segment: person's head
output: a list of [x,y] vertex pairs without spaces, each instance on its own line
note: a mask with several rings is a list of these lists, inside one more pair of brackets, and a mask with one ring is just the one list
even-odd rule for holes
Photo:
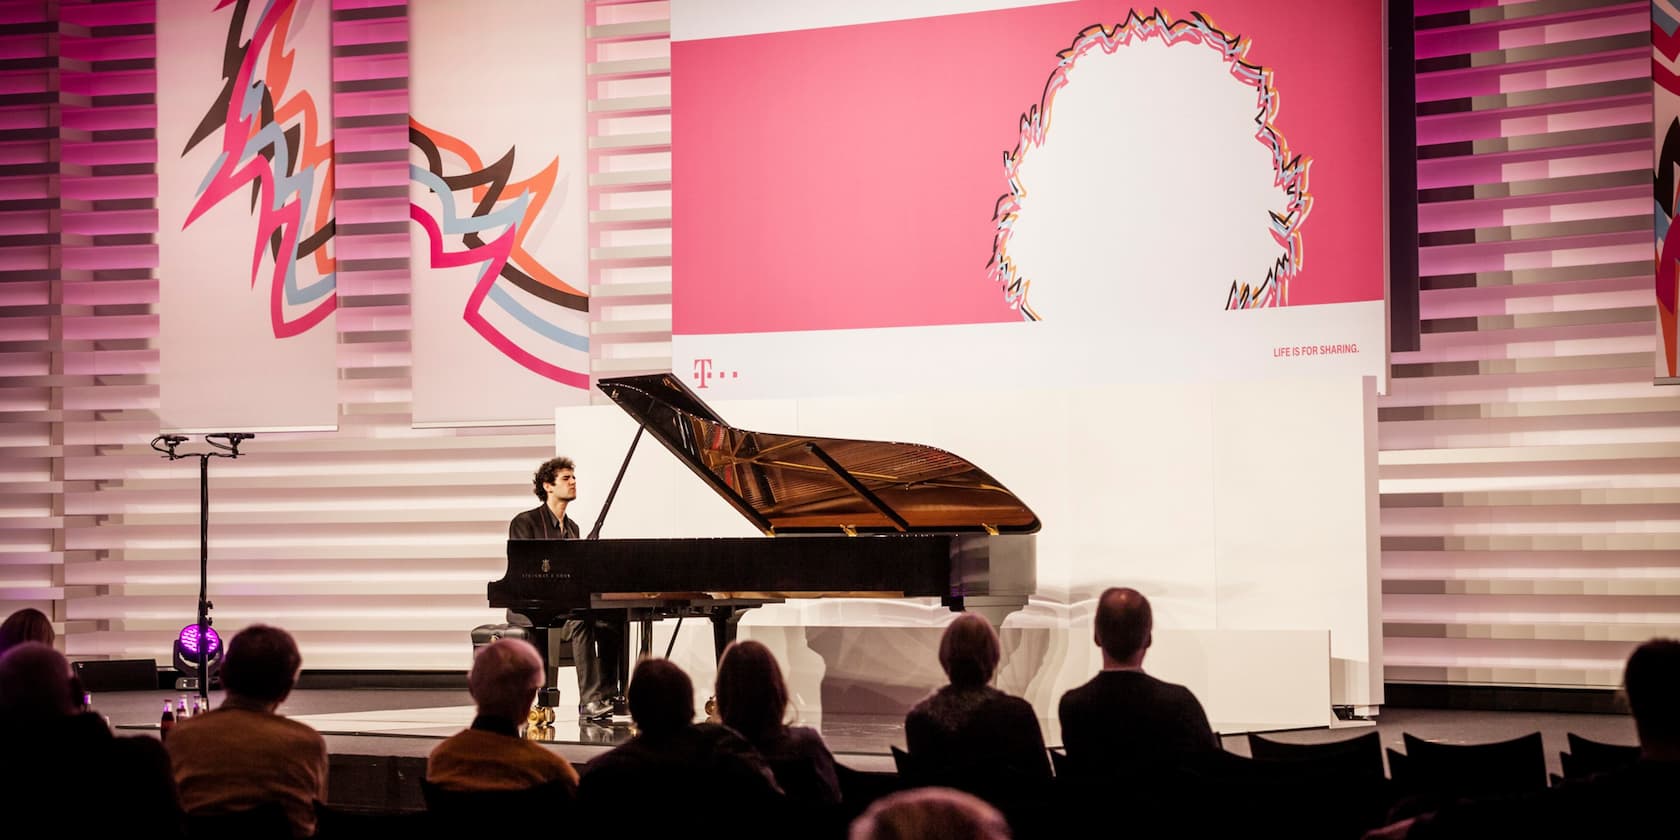
[[301,670],[301,656],[294,639],[289,633],[277,627],[258,624],[243,629],[228,642],[220,672],[223,685],[228,694],[276,706],[289,695]]
[[1099,599],[1094,625],[1096,644],[1102,649],[1107,665],[1136,667],[1141,665],[1145,653],[1152,642],[1152,611],[1148,599],[1134,588],[1114,587],[1104,591]]
[[656,736],[681,730],[692,723],[695,713],[692,681],[682,669],[667,659],[650,658],[639,663],[634,670],[627,691],[627,700],[632,721],[642,733]]
[[985,685],[992,679],[1001,655],[999,640],[995,631],[987,620],[973,613],[963,613],[947,626],[942,636],[938,654],[940,665],[953,686],[966,687]]
[[9,722],[43,720],[68,716],[74,713],[78,698],[72,687],[71,670],[67,659],[51,647],[38,641],[26,641],[13,646],[0,656],[0,717]]
[[51,646],[56,638],[50,619],[41,611],[31,608],[24,608],[13,613],[0,624],[0,653],[18,644],[31,641],[38,642]]
[[530,643],[518,639],[498,639],[476,652],[468,678],[469,692],[477,705],[478,713],[511,721],[517,725],[524,721],[537,693],[546,681],[541,657]]
[[876,801],[850,825],[849,840],[939,840],[956,837],[978,840],[1009,840],[1011,833],[1007,822],[997,809],[971,794],[945,787],[920,787],[891,794]]
[[1643,643],[1630,655],[1625,666],[1624,687],[1635,722],[1641,746],[1647,755],[1660,754],[1668,758],[1680,759],[1680,641],[1659,637]]
[[568,457],[556,457],[543,462],[533,474],[533,492],[539,500],[548,503],[552,494],[555,499],[568,502],[576,499],[576,479],[574,462]]
[[719,662],[715,686],[718,713],[723,723],[751,740],[773,735],[782,729],[788,701],[788,692],[780,667],[767,646],[757,641],[745,640],[730,643]]

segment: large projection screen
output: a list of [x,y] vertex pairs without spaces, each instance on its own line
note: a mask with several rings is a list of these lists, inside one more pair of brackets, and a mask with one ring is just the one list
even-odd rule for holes
[[931,381],[962,389],[1276,377],[1373,376],[1386,391],[1383,4],[1302,4],[1284,0],[1212,0],[1171,13],[1114,2],[1024,3],[941,2],[780,4],[743,0],[673,3],[673,370],[722,397],[789,397],[922,389]]
[[[1011,625],[1060,627],[1055,656],[1037,657],[1023,693],[1042,709],[1085,676],[1074,655],[1090,642],[1082,608],[1106,585],[1132,583],[1151,595],[1163,628],[1253,632],[1329,630],[1332,704],[1381,704],[1380,628],[1377,624],[1374,393],[1387,388],[1384,4],[1303,4],[1274,0],[1215,0],[1168,12],[1116,2],[1014,3],[941,1],[776,3],[765,0],[677,0],[672,6],[673,369],[706,401],[792,402],[799,427],[832,436],[919,442],[961,453],[1016,491],[1041,515],[1036,596]],[[774,620],[810,626],[827,620],[821,606],[791,607]]]

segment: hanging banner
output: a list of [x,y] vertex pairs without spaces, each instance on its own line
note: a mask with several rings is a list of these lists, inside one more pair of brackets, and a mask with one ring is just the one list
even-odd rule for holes
[[276,0],[266,3],[184,0],[157,4],[160,418],[165,429],[187,431],[316,429],[337,427],[336,267],[334,259],[333,166],[330,107],[330,5],[324,0]]
[[1654,99],[1654,227],[1656,248],[1655,295],[1658,334],[1655,357],[1655,378],[1661,384],[1680,384],[1680,318],[1676,318],[1680,292],[1680,226],[1672,225],[1680,195],[1677,177],[1680,166],[1680,7],[1672,0],[1652,0],[1652,64]]
[[412,276],[413,421],[416,426],[551,423],[555,406],[587,403],[589,384],[585,63],[582,1],[509,0],[493,4],[417,3],[410,5],[411,272]]

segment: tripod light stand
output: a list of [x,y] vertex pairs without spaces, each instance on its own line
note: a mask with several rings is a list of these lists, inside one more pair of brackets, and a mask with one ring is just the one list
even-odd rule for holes
[[160,434],[151,441],[151,448],[173,461],[196,456],[200,461],[200,585],[196,623],[183,628],[173,644],[175,666],[183,671],[196,670],[195,676],[177,680],[177,689],[197,688],[200,698],[207,703],[213,663],[218,665],[223,651],[219,637],[211,627],[210,611],[213,606],[208,597],[208,462],[213,457],[238,458],[240,442],[254,437],[253,433],[239,432],[205,433],[204,442],[211,448],[201,452],[178,452],[177,448],[188,440],[188,436],[175,434]]

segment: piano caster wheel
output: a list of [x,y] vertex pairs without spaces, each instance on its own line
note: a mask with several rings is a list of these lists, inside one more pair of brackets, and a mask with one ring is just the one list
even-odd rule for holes
[[552,725],[556,719],[555,707],[550,706],[540,708],[543,725]]
[[704,711],[708,722],[720,722],[717,710],[717,701],[715,695],[708,698],[704,705]]

